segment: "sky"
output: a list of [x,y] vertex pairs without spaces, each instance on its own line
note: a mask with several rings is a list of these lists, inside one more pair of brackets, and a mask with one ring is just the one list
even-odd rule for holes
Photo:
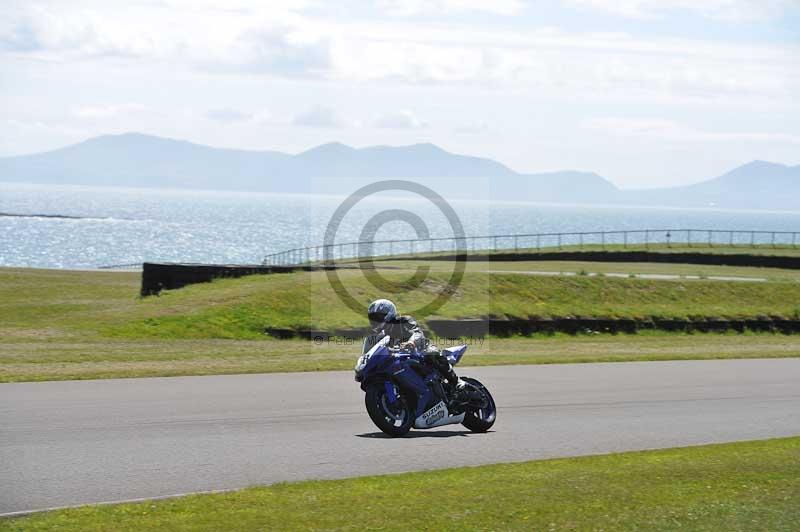
[[229,1],[187,0],[45,2],[4,0],[0,20],[0,157],[54,149],[98,135],[135,131],[221,147],[299,152],[333,140],[357,147],[432,142],[451,152],[491,157],[522,173],[570,169],[596,172],[625,189],[694,183],[713,177],[754,159],[800,165],[800,0],[517,0]]

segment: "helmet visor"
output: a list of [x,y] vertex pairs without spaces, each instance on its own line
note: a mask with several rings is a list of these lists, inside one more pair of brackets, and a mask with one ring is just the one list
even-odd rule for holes
[[386,313],[377,312],[375,313],[369,313],[368,318],[370,322],[370,326],[372,330],[376,332],[380,330],[383,326],[386,320]]

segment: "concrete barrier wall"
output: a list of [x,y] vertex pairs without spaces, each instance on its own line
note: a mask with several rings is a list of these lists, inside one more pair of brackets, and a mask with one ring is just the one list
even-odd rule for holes
[[218,265],[196,264],[166,263],[144,263],[142,271],[142,282],[140,292],[142,296],[157,295],[161,290],[176,289],[192,284],[207,282],[217,278],[236,278],[248,275],[259,274],[286,273],[294,271],[299,268],[288,267],[253,265]]
[[[697,320],[671,318],[620,319],[580,317],[480,320],[441,320],[437,319],[427,320],[424,328],[428,336],[453,339],[469,337],[480,338],[488,336],[506,337],[518,335],[525,336],[540,333],[557,333],[575,334],[590,333],[633,334],[642,330],[658,330],[676,332],[743,332],[747,331],[791,334],[800,333],[800,319],[788,319],[765,316],[739,319],[712,318]],[[360,340],[369,333],[368,329],[311,330],[307,329],[299,330],[276,328],[266,328],[265,333],[280,339],[299,338],[316,341],[320,343],[338,339]]]
[[[739,253],[735,254],[727,254],[707,252],[670,252],[626,251],[569,251],[559,252],[555,251],[546,253],[516,252],[484,253],[480,252],[473,252],[468,255],[468,261],[497,261],[501,262],[530,261],[576,261],[599,262],[633,262],[672,263],[753,267],[765,267],[787,269],[800,269],[800,256],[788,256]],[[456,255],[440,255],[423,259],[432,260],[452,261],[456,260]]]

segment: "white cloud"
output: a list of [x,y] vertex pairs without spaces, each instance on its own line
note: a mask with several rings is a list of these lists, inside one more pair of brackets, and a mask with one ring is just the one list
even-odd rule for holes
[[475,85],[485,88],[523,89],[532,95],[562,99],[681,100],[704,100],[715,102],[727,99],[791,102],[794,98],[792,89],[800,80],[800,72],[796,68],[797,46],[744,45],[661,38],[639,38],[621,34],[575,33],[558,30],[532,30],[525,33],[500,32],[476,30],[471,32],[446,29],[429,30],[398,27],[392,32],[372,30],[363,26],[348,33],[359,39],[340,39],[335,46],[334,61],[335,77],[345,80],[401,82],[420,85],[447,84],[456,86]]
[[93,10],[84,8],[64,9],[59,5],[36,5],[13,8],[0,15],[0,48],[7,51],[36,54],[40,58],[51,59],[60,58],[118,56],[154,56],[159,52],[158,48],[168,43],[169,39],[146,27],[137,27],[118,17],[110,17]]
[[124,16],[102,4],[86,7],[68,6],[57,3],[19,7],[0,14],[0,51],[29,55],[38,59],[64,62],[118,57],[145,62],[159,61],[210,71],[247,71],[291,78],[321,75],[330,64],[328,38],[304,23],[304,19],[284,9],[277,9],[278,4],[250,9],[214,9],[210,8],[170,9],[159,4],[135,4],[126,9]]
[[582,125],[587,129],[601,132],[607,134],[644,139],[653,139],[690,144],[700,142],[733,142],[738,141],[750,143],[790,144],[800,144],[800,136],[781,133],[747,132],[724,131],[724,132],[705,131],[671,120],[660,118],[597,117],[596,117],[584,121]]
[[470,12],[481,12],[507,16],[517,14],[523,7],[523,2],[519,0],[378,0],[377,5],[388,14],[394,16],[406,16],[437,15]]
[[229,108],[222,108],[220,109],[213,109],[206,112],[206,117],[209,119],[219,123],[228,124],[244,122],[250,121],[254,115],[242,112],[238,110]]
[[298,114],[292,121],[293,125],[310,127],[325,128],[341,128],[346,126],[348,122],[343,116],[332,108],[320,105],[315,105],[309,109]]
[[481,134],[486,133],[490,130],[489,126],[485,121],[481,121],[458,125],[454,130],[456,133],[470,135],[477,135]]
[[84,129],[58,123],[53,123],[36,120],[26,120],[8,119],[3,122],[3,130],[5,134],[0,139],[0,152],[4,155],[14,155],[39,152],[62,147],[68,143],[81,141],[90,136],[90,132]]
[[[581,32],[532,27],[521,32],[475,25],[419,24],[397,19],[361,22],[342,18],[314,18],[298,10],[304,3],[282,7],[278,4],[240,6],[241,2],[232,8],[215,10],[209,7],[181,10],[144,4],[133,5],[123,16],[103,3],[90,8],[67,8],[59,3],[10,10],[0,15],[0,47],[13,56],[65,63],[116,58],[131,66],[161,64],[215,76],[250,74],[273,78],[322,80],[349,83],[386,82],[395,86],[443,84],[507,90],[521,90],[538,97],[565,99],[605,99],[665,101],[707,101],[713,103],[726,99],[791,104],[800,79],[796,58],[800,52],[798,45],[767,45]],[[666,0],[667,4],[627,0],[619,4],[630,13],[658,13],[661,5],[696,5],[686,0]],[[433,4],[453,10],[476,9],[481,6],[512,11],[519,5],[490,2],[458,1]],[[709,6],[746,5],[740,0],[712,0],[695,4]],[[618,4],[601,0],[570,0],[599,7]]]
[[796,4],[796,0],[565,0],[567,4],[604,11],[627,18],[636,18],[641,19],[658,17],[670,12],[684,11],[700,15],[707,18],[735,22],[751,22],[755,20],[766,20],[780,16],[786,8]]
[[270,112],[265,110],[254,112],[250,112],[228,107],[222,107],[224,108],[212,109],[205,112],[204,117],[212,121],[222,124],[230,125],[235,124],[245,124],[262,125],[267,124],[272,125],[276,125],[280,124]]
[[426,128],[429,124],[419,118],[412,112],[408,110],[401,110],[397,112],[384,114],[380,116],[374,121],[373,125],[378,128],[395,129],[417,129]]
[[229,50],[225,51],[222,57],[217,58],[222,64],[226,63],[238,69],[287,77],[323,77],[331,65],[329,40],[325,38],[311,39],[288,27],[247,29],[236,38]]
[[122,104],[100,105],[83,106],[78,108],[73,112],[75,116],[82,119],[99,119],[118,118],[125,115],[129,115],[148,111],[147,107],[143,105],[135,103],[124,103]]

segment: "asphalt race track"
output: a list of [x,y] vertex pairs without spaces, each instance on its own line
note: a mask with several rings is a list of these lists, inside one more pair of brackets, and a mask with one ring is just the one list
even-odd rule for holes
[[333,478],[448,467],[785,436],[800,434],[800,359],[693,361],[462,368],[460,372],[480,378],[493,392],[499,409],[498,422],[489,434],[469,434],[460,425],[415,432],[405,439],[386,439],[377,433],[363,408],[363,395],[349,372],[195,377],[0,384],[0,514],[86,503],[134,499],[313,478]]

